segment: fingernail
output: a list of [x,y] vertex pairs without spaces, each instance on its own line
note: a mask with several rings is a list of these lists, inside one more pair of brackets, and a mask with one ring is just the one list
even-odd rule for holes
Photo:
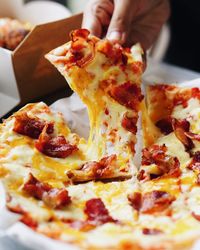
[[121,41],[122,37],[122,33],[118,31],[114,31],[110,32],[107,36],[108,39],[110,40],[117,41]]

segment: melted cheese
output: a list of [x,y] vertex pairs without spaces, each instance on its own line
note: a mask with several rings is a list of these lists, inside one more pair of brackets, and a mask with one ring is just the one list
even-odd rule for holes
[[[132,69],[133,63],[142,61],[141,56],[142,51],[139,45],[136,45],[132,50],[133,55],[126,53],[127,59],[127,64],[124,70],[118,65],[112,64],[110,58],[98,51],[98,41],[94,48],[95,51],[93,60],[83,67],[78,67],[77,65],[69,66],[64,63],[70,57],[70,53],[71,42],[60,47],[50,52],[46,57],[61,73],[66,79],[70,86],[80,97],[87,107],[89,116],[90,126],[90,133],[86,151],[87,156],[87,160],[93,160],[97,161],[106,156],[113,154],[117,154],[117,167],[115,166],[116,171],[115,176],[120,175],[120,170],[118,173],[117,169],[126,169],[127,175],[133,174],[136,175],[137,171],[134,162],[134,156],[133,147],[136,143],[136,136],[122,127],[121,123],[124,115],[127,111],[133,117],[139,118],[137,112],[127,108],[114,100],[105,90],[105,86],[101,86],[103,82],[107,81],[106,83],[109,87],[109,81],[115,80],[115,86],[119,86],[127,82],[140,87],[141,76],[140,72],[134,73]],[[91,49],[89,43],[85,42],[85,46],[83,53],[91,53]],[[65,56],[62,55],[65,50]]]
[[[104,71],[99,65],[105,62],[106,57],[99,53],[88,67],[86,72],[76,67],[67,75],[63,64],[59,63],[59,69],[64,75],[73,89],[79,94],[88,107],[91,130],[88,142],[71,133],[60,114],[53,113],[45,104],[41,103],[28,105],[19,112],[27,112],[31,116],[35,116],[46,121],[55,121],[55,134],[64,135],[67,140],[78,143],[79,151],[65,159],[52,158],[45,156],[36,150],[34,146],[34,140],[13,132],[15,114],[0,126],[0,175],[11,198],[8,202],[9,207],[14,208],[18,205],[22,206],[25,211],[31,214],[32,218],[39,223],[37,231],[50,237],[71,243],[83,249],[148,249],[156,247],[156,249],[187,249],[200,234],[200,222],[193,218],[192,211],[198,214],[200,207],[200,191],[196,184],[196,174],[186,168],[190,161],[190,157],[179,140],[175,137],[174,133],[164,136],[157,130],[145,111],[147,130],[150,134],[152,128],[151,142],[161,145],[165,144],[168,149],[167,154],[178,157],[181,167],[182,174],[180,178],[162,178],[140,183],[136,178],[137,170],[134,164],[133,155],[129,145],[130,141],[136,142],[136,138],[129,132],[124,130],[121,125],[121,120],[127,109],[113,100],[99,88],[99,81],[113,74],[117,80],[117,84],[124,82],[127,78],[139,83],[139,76],[129,73],[127,77],[115,66],[111,67]],[[119,182],[112,181],[108,183],[98,182],[91,182],[75,185],[66,186],[67,179],[66,171],[74,169],[89,160],[99,160],[103,155],[118,154],[118,168],[124,168],[128,159],[132,169],[131,174],[133,178],[127,181]],[[42,202],[24,194],[22,187],[30,171],[41,181],[46,182],[57,188],[67,188],[72,201],[70,205],[62,209],[51,209]],[[163,213],[153,214],[142,214],[133,209],[126,196],[135,192],[150,192],[156,190],[166,191],[177,198],[170,206],[172,216]],[[108,223],[89,230],[80,230],[71,227],[62,220],[67,219],[83,221],[87,218],[84,212],[85,202],[93,198],[101,198],[112,217],[120,222],[116,224]],[[184,110],[178,105],[173,112],[173,117],[190,120],[192,132],[199,132],[199,103],[190,99],[188,108]],[[50,60],[55,61],[60,54],[69,49],[70,43],[55,50],[50,56]],[[141,231],[145,228],[159,229],[164,233],[156,235],[144,235]],[[135,56],[135,60],[140,60],[139,47],[133,49]],[[157,169],[155,164],[148,165],[150,173],[156,173]],[[196,142],[195,151],[199,150],[200,146]],[[109,112],[105,114],[105,107]]]

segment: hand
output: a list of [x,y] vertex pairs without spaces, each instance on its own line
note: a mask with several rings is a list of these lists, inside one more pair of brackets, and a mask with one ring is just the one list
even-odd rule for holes
[[131,46],[139,41],[145,51],[152,46],[156,39],[162,26],[168,18],[170,13],[169,0],[90,0],[85,10],[83,20],[82,26],[90,30],[92,34],[102,38],[105,34],[108,39],[113,41],[118,42],[126,46]]

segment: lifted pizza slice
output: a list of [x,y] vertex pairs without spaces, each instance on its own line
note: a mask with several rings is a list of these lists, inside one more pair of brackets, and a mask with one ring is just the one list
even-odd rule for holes
[[[88,158],[87,162],[76,169],[69,172],[68,174],[74,181],[84,181],[94,179],[105,179],[121,177],[124,178],[129,178],[137,172],[133,159],[135,151],[138,115],[141,108],[141,104],[143,97],[140,86],[143,68],[142,57],[142,51],[138,44],[132,50],[123,48],[118,44],[113,44],[107,40],[101,40],[89,34],[89,31],[83,29],[72,31],[70,42],[50,52],[46,57],[61,73],[67,80],[71,88],[79,95],[83,102],[87,105],[90,123],[90,134],[86,153]],[[114,155],[115,160],[109,161],[109,164],[100,164],[104,161],[105,157],[111,159]]]

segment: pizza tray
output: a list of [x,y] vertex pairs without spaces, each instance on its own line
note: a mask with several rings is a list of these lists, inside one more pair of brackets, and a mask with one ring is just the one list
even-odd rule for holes
[[[80,250],[79,248],[51,239],[45,236],[39,234],[35,232],[22,223],[18,222],[18,215],[9,212],[5,207],[5,192],[2,184],[0,182],[0,250],[27,250],[31,249],[38,250],[42,249],[45,250]],[[199,87],[200,83],[200,74],[198,73],[187,70],[169,65],[161,63],[158,64],[150,59],[149,62],[149,66],[146,71],[143,77],[144,85],[148,84],[157,83],[176,83],[183,87]],[[73,94],[72,96],[67,98],[61,99],[55,102],[51,107],[53,110],[58,111],[63,113],[65,119],[72,131],[77,133],[81,136],[87,137],[89,130],[89,125],[86,107],[82,103],[77,95]],[[191,250],[200,250],[200,240],[194,244]],[[19,244],[15,243],[18,242]]]

